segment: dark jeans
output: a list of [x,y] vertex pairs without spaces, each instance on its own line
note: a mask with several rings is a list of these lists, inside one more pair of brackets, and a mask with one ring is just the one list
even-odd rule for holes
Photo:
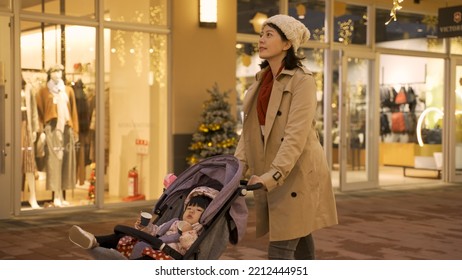
[[294,260],[292,259],[301,260],[315,260],[315,249],[313,237],[311,234],[307,235],[307,236],[290,240],[278,241],[274,241],[269,243],[268,254],[268,259],[281,259]]

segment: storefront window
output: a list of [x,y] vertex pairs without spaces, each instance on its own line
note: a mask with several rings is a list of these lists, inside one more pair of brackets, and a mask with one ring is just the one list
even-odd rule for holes
[[[332,128],[331,132],[332,142],[332,170],[340,170],[340,164],[341,158],[339,157],[340,139],[340,97],[340,66],[341,62],[340,57],[340,51],[336,50],[332,52],[333,61],[332,78],[331,82],[332,84],[331,102],[330,107],[332,111]],[[333,181],[333,186],[338,188],[339,184],[339,174],[332,177]]]
[[[105,56],[108,62],[105,66],[105,87],[104,98],[106,114],[104,122],[106,134],[105,138],[108,157],[104,165],[106,170],[107,203],[148,199],[157,199],[162,193],[162,185],[157,182],[162,182],[167,170],[167,138],[168,134],[167,93],[167,36],[151,33],[133,32],[111,29],[105,29]],[[135,184],[132,176],[135,168],[138,179]]]
[[325,28],[325,0],[311,0],[305,1],[293,0],[289,0],[289,15],[300,20],[302,22],[307,26],[311,33],[311,36],[310,40],[312,40],[324,42]]
[[237,5],[237,33],[254,34],[259,34],[261,30],[261,26],[264,21],[268,18],[272,16],[280,13],[279,8],[279,0],[275,0],[265,1],[261,0],[255,1],[242,0],[238,0]]
[[347,4],[343,2],[335,1],[334,4],[334,41],[341,43],[345,45],[356,44],[365,45],[367,41],[367,7]]
[[451,54],[457,54],[462,55],[462,37],[456,37],[454,38],[450,38],[451,50]]
[[456,119],[455,126],[455,149],[456,153],[455,157],[455,161],[456,174],[458,175],[462,174],[462,66],[456,66],[456,71],[455,75],[456,79],[455,90],[456,98],[455,111],[456,109],[455,116],[455,121]]
[[23,192],[25,200],[22,205],[27,208],[75,206],[85,204],[93,204],[95,197],[90,185],[91,170],[95,163],[95,128],[94,123],[95,111],[95,44],[96,28],[70,25],[54,25],[41,22],[30,22],[22,21],[21,26],[21,64],[22,74],[21,107],[22,117],[21,130],[22,164],[24,176]]
[[167,26],[167,0],[148,0],[126,1],[122,1],[104,0],[105,13],[104,18],[107,21],[138,23],[148,24],[162,26]]
[[19,1],[23,11],[53,14],[65,15],[78,17],[95,18],[95,0],[81,0],[77,1],[71,0],[50,0],[48,1]]
[[403,50],[428,51],[441,53],[445,51],[444,39],[437,39],[437,25],[438,21],[436,16],[416,14],[407,13],[399,11],[396,21],[392,20],[390,22],[390,10],[376,9],[376,41],[377,47],[392,48]]
[[381,158],[384,165],[412,166],[418,168],[436,169],[435,153],[442,153],[442,138],[444,103],[444,63],[443,59],[412,57],[392,55],[381,55],[380,60],[380,86],[380,105],[381,115],[380,119],[381,151]]
[[[11,39],[10,33],[10,29],[8,25],[10,22],[10,18],[6,17],[0,16],[0,42],[3,42],[0,45],[0,147],[6,147],[6,143],[9,141],[7,135],[6,131],[9,126],[7,120],[8,114],[10,114],[11,108],[7,102],[6,97],[11,90],[11,81],[10,77],[11,59],[10,39]],[[6,165],[6,156],[0,156],[0,181],[2,176],[6,174],[7,170]]]
[[312,72],[313,72],[316,83],[317,88],[316,93],[318,103],[317,110],[317,124],[316,128],[320,137],[321,144],[323,143],[324,131],[323,105],[324,99],[324,90],[323,92],[324,84],[324,49],[303,49],[298,53],[306,58],[301,62]]
[[243,109],[242,107],[245,94],[250,85],[255,81],[255,74],[261,69],[260,65],[262,61],[258,55],[258,43],[250,43],[238,42],[236,45],[237,60],[236,61],[236,81],[237,103],[238,120],[237,129],[238,134],[240,134],[242,126],[243,116]]

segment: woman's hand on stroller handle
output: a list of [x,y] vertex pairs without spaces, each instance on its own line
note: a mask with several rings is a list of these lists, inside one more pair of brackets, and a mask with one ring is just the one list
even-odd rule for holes
[[244,187],[246,190],[251,191],[252,191],[260,189],[264,189],[265,188],[263,184],[263,183],[248,184],[248,180],[240,180],[240,185]]

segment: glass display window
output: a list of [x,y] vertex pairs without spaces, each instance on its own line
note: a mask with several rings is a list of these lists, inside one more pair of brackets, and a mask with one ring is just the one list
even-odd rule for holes
[[451,54],[455,54],[462,55],[462,36],[458,36],[460,37],[450,38],[450,44]]
[[364,45],[367,43],[367,7],[349,4],[335,0],[334,5],[334,16],[333,21],[334,37],[334,42],[341,43],[345,45],[355,44]]
[[455,154],[456,152],[455,159],[455,173],[458,175],[462,175],[462,65],[456,66],[456,71],[455,75],[456,79],[455,84],[455,121],[454,125],[455,133]]
[[312,72],[315,79],[316,83],[317,106],[317,118],[316,129],[317,129],[321,144],[323,144],[324,130],[323,104],[324,102],[324,49],[319,48],[313,49],[304,48],[299,51],[299,55],[305,58],[302,62],[304,66]]
[[104,18],[107,21],[147,24],[161,26],[167,26],[167,0],[148,0],[126,1],[122,1],[104,0],[105,13]]
[[96,163],[95,152],[95,133],[94,118],[96,114],[95,57],[96,28],[71,25],[56,25],[43,22],[34,22],[22,21],[20,41],[21,47],[21,70],[22,77],[21,100],[21,144],[23,176],[23,186],[22,207],[27,208],[46,208],[94,204],[96,195],[92,172]]
[[380,112],[381,160],[383,165],[404,166],[429,169],[437,169],[434,154],[442,152],[442,138],[444,107],[444,59],[392,55],[380,55]]
[[438,20],[437,16],[402,12],[400,11],[397,16],[398,20],[390,20],[390,10],[378,9],[376,11],[376,47],[393,48],[403,50],[426,51],[442,53],[445,52],[445,40],[437,38],[437,28]]
[[88,18],[95,19],[95,0],[81,0],[77,1],[69,0],[53,0],[43,1],[35,0],[33,1],[19,1],[21,6],[21,10],[23,11],[41,13],[62,15]]
[[279,4],[280,0],[262,1],[256,1],[238,0],[237,5],[237,32],[244,34],[259,34],[261,30],[262,23],[268,18],[272,16],[280,13]]
[[107,192],[106,203],[147,199],[157,199],[162,194],[163,186],[155,182],[162,182],[167,170],[168,147],[167,142],[168,131],[167,80],[167,35],[142,32],[135,32],[113,29],[105,29],[105,56],[108,61],[105,66],[105,107],[106,114],[104,122],[105,130],[105,138],[107,158],[105,163]]
[[305,1],[293,0],[289,0],[289,15],[299,20],[304,23],[311,32],[311,36],[310,40],[324,42],[325,38],[325,0],[309,0]]

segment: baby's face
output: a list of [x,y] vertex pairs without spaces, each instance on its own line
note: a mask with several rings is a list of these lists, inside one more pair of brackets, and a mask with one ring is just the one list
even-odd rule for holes
[[187,206],[187,207],[183,214],[183,220],[190,223],[190,224],[194,224],[198,222],[204,210],[203,208],[196,205],[194,206]]

